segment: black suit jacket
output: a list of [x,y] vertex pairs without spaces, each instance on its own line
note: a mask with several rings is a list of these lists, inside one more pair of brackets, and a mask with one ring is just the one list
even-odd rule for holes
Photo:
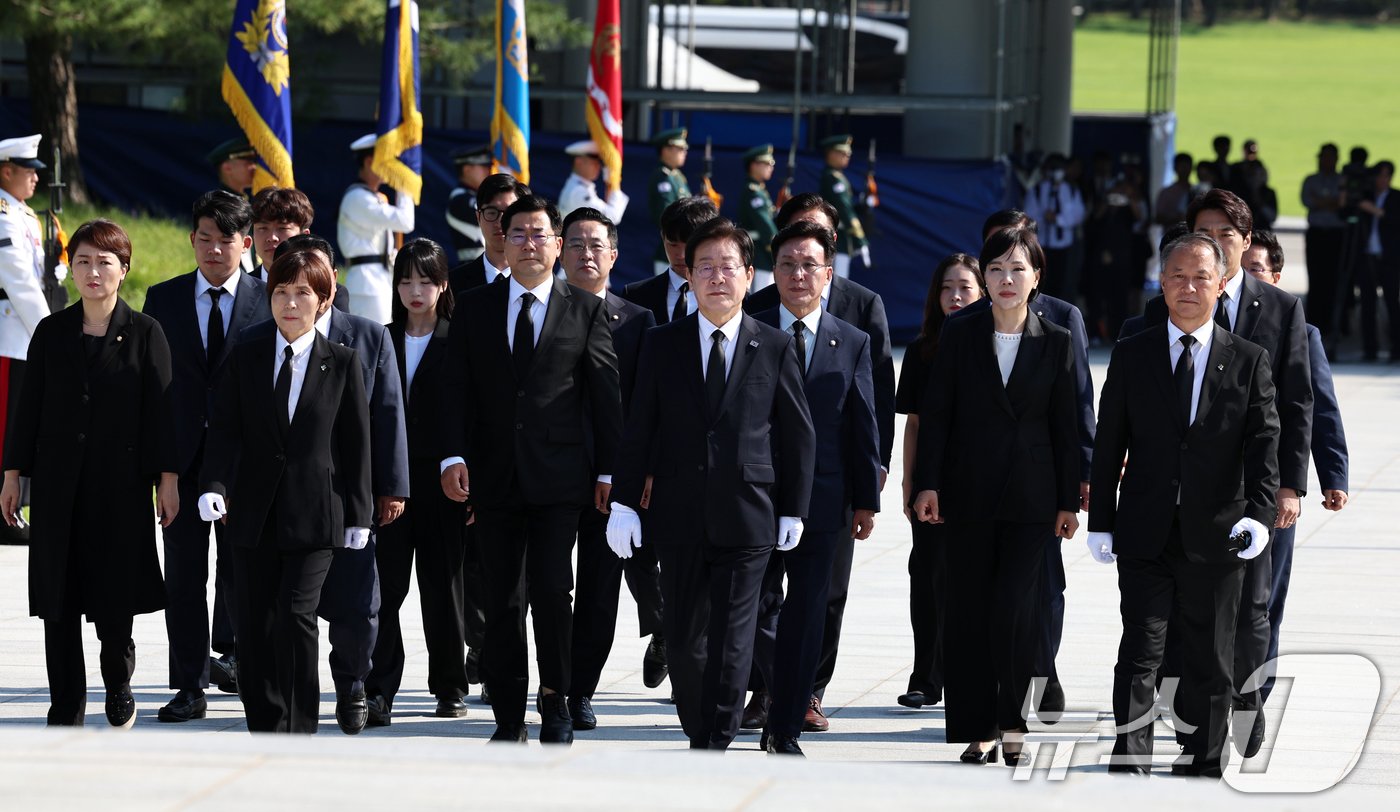
[[229,324],[225,325],[226,340],[220,357],[211,365],[206,356],[195,306],[196,275],[201,272],[196,270],[151,286],[147,291],[143,312],[160,323],[170,347],[172,372],[171,395],[172,420],[170,430],[173,436],[177,469],[180,476],[197,476],[198,472],[192,469],[196,454],[204,443],[206,426],[213,411],[213,398],[228,358],[242,331],[252,324],[272,318],[265,284],[249,274],[240,274]]
[[[817,531],[849,531],[848,509],[879,510],[880,480],[879,436],[874,406],[874,391],[869,336],[863,331],[825,312],[819,321],[817,333],[811,337],[812,360],[804,375],[804,392],[818,442],[811,501],[804,526]],[[754,315],[758,321],[781,330],[780,310],[776,308]]]
[[[439,319],[417,368],[411,384],[401,390],[405,416],[409,471],[414,498],[431,498],[440,491],[441,429],[450,418],[443,411],[444,402],[441,396],[445,372],[450,320]],[[388,326],[400,380],[407,380],[404,324],[395,323]]]
[[642,343],[647,331],[657,325],[652,312],[609,291],[605,295],[605,315],[611,331],[618,364],[622,408],[624,416],[631,398],[636,375],[636,368]]
[[623,288],[622,297],[651,311],[657,325],[667,324],[671,319],[671,312],[667,305],[667,297],[670,283],[669,270],[646,279],[628,284]]
[[485,263],[484,254],[474,259],[452,267],[449,271],[449,287],[459,299],[466,292],[488,284],[485,275]]
[[1115,345],[1101,396],[1088,530],[1114,533],[1114,553],[1131,558],[1154,558],[1163,551],[1178,503],[1182,546],[1191,560],[1216,564],[1243,563],[1226,548],[1231,528],[1245,515],[1271,528],[1275,518],[1275,493],[1279,485],[1277,462],[1279,423],[1267,354],[1260,347],[1215,327],[1194,420],[1188,428],[1179,412],[1166,324],[1157,324]]
[[1076,431],[1075,371],[1068,331],[1030,312],[1008,382],[1003,385],[994,347],[993,312],[986,310],[945,322],[921,406],[915,491],[939,490],[940,513],[952,521],[996,520],[1052,524],[1057,511],[1078,512],[1081,470]]
[[[529,371],[518,381],[507,336],[507,311],[519,303],[509,301],[511,286],[506,282],[482,286],[468,292],[456,306],[450,330],[449,353],[443,389],[445,415],[440,458],[463,456],[470,472],[472,501],[478,505],[592,504],[595,477],[611,473],[621,430],[621,410],[618,368],[604,303],[598,297],[555,279]],[[585,417],[590,418],[594,447],[591,454],[585,444]]]
[[224,495],[228,505],[227,530],[233,545],[256,547],[269,521],[280,549],[313,549],[343,547],[345,527],[370,527],[374,513],[371,485],[370,419],[356,352],[316,335],[294,415],[285,435],[279,424],[274,393],[274,376],[277,370],[274,334],[245,338],[234,348],[219,386],[201,477],[201,491]]
[[[742,319],[718,417],[712,421],[706,415],[698,314],[649,330],[638,364],[638,377],[614,481],[613,500],[639,511],[647,544],[697,544],[741,548],[774,547],[778,517],[806,517],[809,508],[816,456],[815,435],[803,387],[803,375],[791,337],[746,315]],[[649,509],[640,510],[640,500],[647,474],[654,475]]]
[[1335,490],[1349,491],[1349,456],[1345,435],[1329,362],[1323,347],[1320,331],[1310,323],[1306,328],[1309,341],[1309,358],[1314,399],[1311,452],[1320,485],[1323,490]]
[[[870,337],[870,353],[872,362],[876,413],[880,439],[879,451],[881,465],[888,469],[893,450],[896,382],[887,315],[881,297],[874,292],[852,281],[833,275],[825,311],[865,332]],[[778,307],[781,301],[776,284],[767,286],[745,299],[744,311],[752,315]]]
[[[1233,334],[1262,347],[1268,354],[1277,401],[1276,407],[1280,428],[1277,457],[1277,469],[1281,486],[1295,489],[1300,495],[1306,492],[1311,439],[1314,401],[1303,307],[1298,298],[1274,286],[1259,282],[1242,270],[1243,277]],[[1159,295],[1148,302],[1144,312],[1144,326],[1154,326],[1167,322],[1167,310],[1164,299]]]

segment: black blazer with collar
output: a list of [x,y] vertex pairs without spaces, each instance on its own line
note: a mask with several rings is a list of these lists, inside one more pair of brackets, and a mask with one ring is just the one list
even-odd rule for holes
[[449,288],[453,291],[455,296],[459,298],[467,292],[479,287],[486,286],[488,283],[485,277],[485,262],[484,254],[472,260],[456,265],[449,270]]
[[1309,342],[1309,357],[1314,395],[1314,406],[1311,451],[1320,486],[1324,490],[1335,490],[1349,491],[1349,457],[1346,439],[1330,366],[1318,328],[1310,324],[1306,326]]
[[318,333],[314,337],[306,373],[291,424],[284,434],[278,419],[273,382],[277,370],[275,334],[246,337],[234,348],[218,389],[201,476],[201,492],[224,495],[228,506],[227,531],[233,545],[256,547],[269,523],[281,550],[343,548],[345,527],[370,527],[374,514],[371,486],[370,418],[357,352],[330,342]]
[[670,269],[643,280],[624,285],[621,297],[651,311],[657,325],[663,325],[671,321],[671,312],[667,305],[667,297],[670,285]]
[[[745,315],[742,319],[719,413],[713,421],[706,415],[698,314],[649,330],[638,363],[638,375],[611,498],[640,512],[645,542],[659,545],[708,544],[712,546],[755,549],[775,546],[778,517],[806,517],[810,506],[816,457],[816,438],[803,386],[803,375],[791,336]],[[641,510],[639,506],[647,474],[654,475],[649,509]]]
[[[849,531],[848,508],[879,511],[880,479],[879,436],[874,405],[874,390],[870,350],[871,339],[865,332],[827,313],[821,315],[816,334],[808,339],[813,342],[812,361],[804,375],[804,390],[818,443],[811,502],[804,526],[815,531]],[[753,316],[760,322],[781,330],[780,310],[775,308]]]
[[206,426],[213,411],[213,398],[227,361],[243,330],[252,325],[272,318],[265,284],[254,276],[240,272],[229,325],[225,325],[226,340],[220,357],[211,365],[206,357],[195,305],[196,276],[201,272],[195,270],[149,287],[142,311],[160,323],[170,346],[173,376],[171,390],[173,420],[171,424],[179,475],[195,477],[199,472],[193,469],[196,454],[204,443]]
[[[409,473],[415,498],[430,498],[435,494],[441,494],[440,475],[441,428],[449,418],[444,414],[441,394],[445,372],[450,321],[439,318],[415,372],[412,383],[403,389],[401,395],[405,415]],[[400,380],[407,380],[405,349],[405,325],[393,322],[388,327]]]
[[622,408],[625,415],[633,391],[636,374],[636,368],[641,346],[647,331],[656,325],[654,313],[609,291],[605,295],[605,314],[610,328],[617,357],[622,399]]
[[1076,426],[1075,371],[1068,331],[1030,311],[1009,380],[1003,385],[994,347],[993,312],[986,310],[945,322],[921,407],[914,491],[939,490],[940,513],[953,522],[993,520],[1052,524],[1057,511],[1078,512],[1081,469]]
[[[1272,285],[1260,282],[1241,270],[1243,277],[1233,334],[1260,346],[1267,352],[1277,401],[1276,407],[1280,428],[1277,457],[1277,469],[1281,486],[1294,489],[1301,495],[1306,492],[1312,433],[1314,399],[1305,320],[1302,303],[1297,297]],[[1144,327],[1165,324],[1168,314],[1164,298],[1159,295],[1148,302],[1144,312]]]
[[[469,470],[472,501],[479,506],[511,505],[591,504],[597,476],[611,474],[621,431],[621,408],[617,360],[603,300],[555,278],[531,366],[523,379],[517,379],[506,327],[511,288],[506,281],[469,290],[456,305],[450,329],[447,365],[442,389],[444,422],[439,459],[462,456]],[[591,421],[593,448],[585,446],[585,418]]]
[[1279,423],[1267,354],[1263,349],[1216,326],[1193,422],[1188,427],[1179,412],[1166,325],[1160,323],[1115,344],[1101,396],[1088,531],[1114,533],[1114,553],[1127,558],[1154,558],[1163,551],[1178,503],[1181,541],[1190,560],[1215,564],[1242,564],[1226,547],[1231,528],[1245,515],[1271,528],[1275,518],[1275,493],[1279,485],[1277,458]]
[[[896,380],[889,331],[888,320],[882,298],[875,292],[848,279],[843,279],[833,275],[825,311],[865,332],[870,337],[870,351],[873,370],[876,415],[880,438],[880,462],[887,470],[891,460],[894,438]],[[780,295],[774,283],[756,292],[745,299],[744,310],[752,315],[779,307]]]

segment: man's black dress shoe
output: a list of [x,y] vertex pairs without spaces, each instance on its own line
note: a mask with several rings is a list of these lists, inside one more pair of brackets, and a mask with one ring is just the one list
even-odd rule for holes
[[488,741],[495,743],[519,743],[523,744],[527,742],[527,730],[525,725],[498,725]]
[[797,738],[786,736],[770,736],[766,748],[766,752],[770,754],[781,755],[789,755],[801,757],[805,756],[798,743]]
[[567,701],[568,710],[575,730],[594,730],[597,725],[597,720],[591,704],[591,697],[583,696],[570,696]]
[[573,727],[565,697],[557,693],[545,694],[541,692],[538,696],[541,718],[541,728],[539,739],[540,743],[561,744],[573,744]]
[[234,694],[238,694],[237,679],[237,661],[235,655],[225,654],[217,658],[210,656],[209,669],[209,683],[218,688],[221,692]]
[[1265,716],[1262,708],[1255,710],[1253,723],[1247,739],[1242,746],[1238,732],[1235,737],[1236,748],[1244,758],[1252,758],[1258,754],[1265,740],[1266,729]]
[[489,706],[492,704],[490,695],[486,683],[482,682],[481,685],[481,689],[479,695],[479,703]]
[[205,717],[207,710],[207,701],[202,690],[180,690],[173,699],[158,711],[158,720],[162,722],[184,722]]
[[1062,717],[1065,707],[1065,695],[1060,681],[1055,678],[1049,678],[1045,685],[1037,713],[1037,719],[1047,725],[1056,724]]
[[355,735],[363,731],[368,721],[368,714],[367,701],[363,689],[354,692],[337,696],[336,719],[342,731],[348,735]]
[[444,696],[438,698],[435,714],[437,717],[448,718],[458,718],[465,717],[468,713],[468,706],[461,697]]
[[901,695],[897,699],[898,704],[902,706],[916,709],[928,706],[936,705],[942,699],[938,695],[928,693],[918,690],[911,690]]
[[386,698],[381,695],[375,695],[366,700],[367,719],[365,724],[372,727],[391,726],[391,710]]
[[740,727],[745,730],[763,729],[767,723],[770,698],[765,691],[754,691],[752,697],[743,711]]
[[646,688],[657,688],[665,679],[668,673],[666,646],[664,638],[660,633],[652,634],[651,639],[644,655],[643,664],[643,682]]
[[116,690],[107,692],[105,706],[105,710],[108,721],[114,727],[126,729],[131,727],[134,723],[135,717],[135,701],[128,685],[124,685]]
[[465,662],[466,677],[469,684],[478,684],[482,682],[480,674],[480,670],[481,654],[477,649],[469,648],[466,655]]

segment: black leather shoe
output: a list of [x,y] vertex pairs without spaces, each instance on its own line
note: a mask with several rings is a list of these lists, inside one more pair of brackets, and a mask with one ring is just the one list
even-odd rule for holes
[[1111,774],[1128,775],[1147,777],[1150,775],[1150,769],[1147,765],[1137,764],[1110,764],[1107,771]]
[[1049,678],[1045,685],[1037,712],[1037,719],[1045,725],[1054,725],[1061,720],[1065,707],[1065,695],[1060,681],[1056,678]]
[[498,725],[488,741],[495,743],[518,743],[523,744],[527,742],[527,730],[525,725]]
[[798,743],[797,738],[785,736],[770,736],[767,743],[766,752],[770,754],[779,755],[787,755],[801,757],[805,756]]
[[115,691],[107,691],[105,710],[108,721],[113,727],[128,729],[134,724],[136,708],[134,698],[128,685],[124,685]]
[[901,695],[897,699],[898,704],[905,707],[918,709],[927,706],[936,705],[942,699],[938,695],[926,693],[918,690],[911,690]]
[[1242,748],[1240,739],[1237,734],[1235,738],[1236,748],[1244,758],[1252,758],[1258,754],[1264,742],[1266,731],[1265,715],[1262,708],[1254,712],[1254,720],[1249,735]]
[[998,758],[999,746],[994,743],[990,749],[984,751],[971,746],[967,749],[959,756],[960,762],[968,764],[985,765],[989,763],[995,763]]
[[368,721],[368,710],[366,697],[362,689],[353,693],[338,695],[336,709],[336,719],[342,731],[348,735],[355,735],[363,731]]
[[764,729],[767,723],[770,698],[765,691],[755,691],[743,712],[740,728],[746,730]]
[[157,717],[159,721],[174,723],[205,718],[207,710],[207,701],[202,690],[180,690],[169,703],[159,709]]
[[565,697],[557,693],[546,694],[540,693],[537,698],[541,711],[541,728],[539,739],[540,743],[557,744],[572,744],[574,738],[572,721],[566,703]]
[[480,674],[480,669],[481,655],[479,651],[473,648],[469,648],[466,655],[465,662],[466,677],[469,684],[478,684],[482,682]]
[[390,726],[392,720],[390,707],[386,698],[381,695],[376,695],[366,699],[366,706],[367,714],[366,725],[372,727]]
[[1222,774],[1221,768],[1217,765],[1205,765],[1193,762],[1187,763],[1177,763],[1172,765],[1170,773],[1174,776],[1201,778],[1220,778]]
[[468,706],[462,698],[458,697],[445,696],[438,698],[435,712],[435,716],[443,718],[461,718],[468,715]]
[[591,705],[591,697],[583,696],[570,696],[567,701],[568,710],[575,730],[594,730],[597,725],[597,719]]
[[225,654],[217,658],[211,656],[209,664],[209,683],[218,688],[222,693],[238,694],[237,679],[237,661],[235,655]]
[[657,688],[665,679],[668,673],[666,643],[661,633],[652,634],[650,642],[644,655],[643,664],[643,682],[646,688]]
[[768,728],[764,727],[760,736],[758,748],[760,751],[767,752],[769,748],[769,743],[771,739],[771,734]]
[[492,704],[490,695],[486,684],[483,682],[481,685],[481,689],[479,695],[479,699],[480,703],[489,706]]

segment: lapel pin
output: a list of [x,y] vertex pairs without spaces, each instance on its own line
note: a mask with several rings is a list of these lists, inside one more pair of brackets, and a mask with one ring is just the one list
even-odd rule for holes
[[1217,370],[1219,371],[1223,371],[1225,367],[1224,366],[1223,364],[1218,364],[1217,366]]
[[611,318],[615,321],[620,319],[620,316],[617,314],[612,314]]
[[327,365],[321,363],[320,367],[320,371],[325,372],[327,369]]
[[833,347],[837,346],[837,342],[835,339],[831,339],[829,343],[831,344],[829,345]]
[[750,347],[755,348],[759,347],[759,342],[756,340],[752,340],[748,343]]
[[123,336],[119,334],[116,338],[116,342],[120,342],[123,340]]

